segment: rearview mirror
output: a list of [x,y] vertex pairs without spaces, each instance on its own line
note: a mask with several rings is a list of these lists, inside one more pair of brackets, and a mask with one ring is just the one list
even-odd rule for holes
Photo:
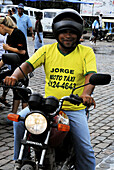
[[111,75],[107,74],[99,74],[95,73],[97,74],[93,74],[90,78],[89,80],[90,84],[95,85],[105,85],[110,83],[111,79]]
[[2,55],[2,59],[5,64],[12,65],[18,65],[16,66],[20,65],[19,62],[20,64],[20,59],[18,55],[19,54],[13,53],[6,53]]

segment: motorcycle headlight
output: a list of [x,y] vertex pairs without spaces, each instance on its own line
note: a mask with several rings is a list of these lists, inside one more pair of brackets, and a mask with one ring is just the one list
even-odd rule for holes
[[45,117],[40,113],[32,113],[26,117],[25,124],[26,129],[31,133],[37,135],[42,133],[46,130],[47,126],[47,121]]

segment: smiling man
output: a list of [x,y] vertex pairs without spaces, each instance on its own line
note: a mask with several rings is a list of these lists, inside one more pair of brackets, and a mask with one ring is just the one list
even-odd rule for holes
[[[27,76],[27,74],[43,64],[45,71],[46,77],[45,82],[46,80],[45,89],[45,97],[54,96],[59,99],[65,96],[69,96],[73,88],[77,87],[89,82],[91,75],[97,72],[95,55],[93,51],[90,47],[84,46],[79,43],[79,40],[82,34],[83,30],[83,19],[77,11],[70,9],[63,10],[54,18],[52,26],[53,32],[57,41],[56,43],[52,44],[45,45],[37,50],[32,57],[21,65],[23,71]],[[92,90],[93,92],[94,87],[93,85],[89,85],[76,90],[75,93],[79,95],[83,100],[83,104],[78,106],[72,104],[68,102],[64,102],[62,109],[68,115],[70,122],[71,131],[73,138],[74,146],[76,154],[76,170],[95,170],[95,161],[94,152],[91,145],[89,132],[86,114],[85,110],[86,106],[83,105],[88,104],[88,108],[93,102],[95,107],[95,101],[91,96]],[[24,126],[23,122],[14,122],[14,160],[18,159],[19,150],[21,141],[22,135],[24,131]],[[11,77],[5,77],[5,83],[9,85],[14,85],[19,79],[23,78],[22,72],[18,69],[16,69]],[[25,116],[28,111],[28,107],[18,114]],[[21,128],[20,132],[17,130]]]

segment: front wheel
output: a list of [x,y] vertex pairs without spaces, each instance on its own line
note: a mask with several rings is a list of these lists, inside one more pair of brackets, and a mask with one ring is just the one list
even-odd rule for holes
[[113,36],[112,35],[108,35],[106,39],[107,39],[107,42],[112,42],[113,40]]
[[33,166],[28,164],[26,164],[20,169],[23,170],[34,170]]

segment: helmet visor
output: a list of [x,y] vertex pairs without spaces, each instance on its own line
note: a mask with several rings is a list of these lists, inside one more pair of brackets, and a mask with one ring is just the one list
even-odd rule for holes
[[82,30],[83,30],[83,26],[79,23],[78,23],[75,21],[62,20],[62,21],[57,22],[53,25],[53,29],[54,35],[57,35],[61,33],[62,32],[64,32],[64,30],[70,30],[77,34],[78,36],[79,34],[79,38],[82,34],[83,33],[79,31]]

